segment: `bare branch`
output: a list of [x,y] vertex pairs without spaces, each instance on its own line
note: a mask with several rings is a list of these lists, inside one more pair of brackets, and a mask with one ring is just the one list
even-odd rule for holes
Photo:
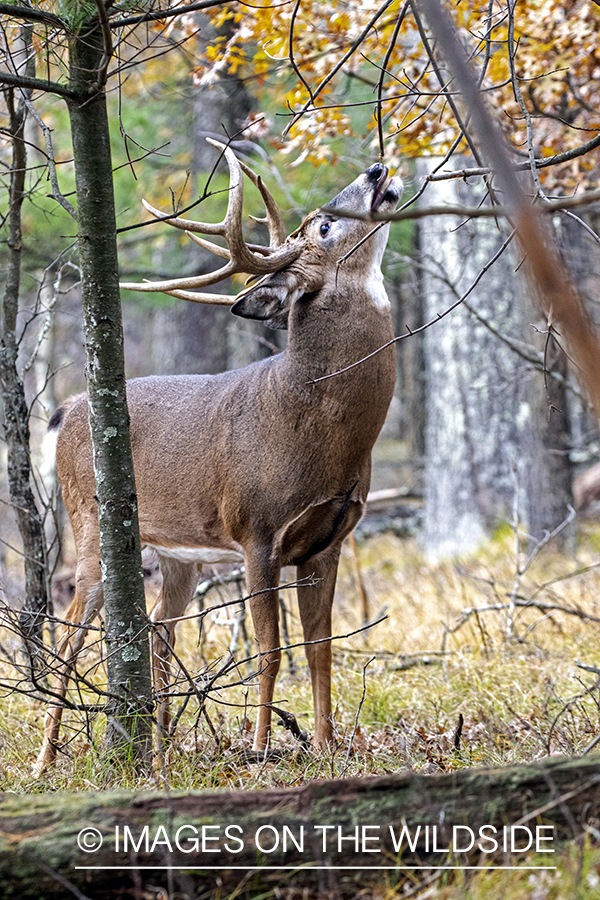
[[51,130],[44,122],[35,107],[27,93],[23,91],[23,97],[28,109],[29,113],[43,133],[46,145],[46,157],[48,168],[48,172],[52,189],[52,197],[77,221],[77,211],[59,189],[52,139],[52,134]]
[[376,109],[380,157],[384,159],[384,148],[383,121],[381,113],[381,109],[383,100],[383,91],[384,79],[387,72],[387,67],[396,43],[402,23],[403,22],[410,4],[410,0],[406,0],[399,14],[392,37],[390,41],[382,64],[377,87],[377,104]]
[[[502,216],[509,218],[514,215],[514,209],[510,206],[499,206],[487,207],[483,206],[471,207],[456,205],[442,205],[438,206],[417,208],[413,206],[404,208],[392,213],[381,214],[374,213],[367,216],[357,212],[341,208],[335,208],[335,215],[351,218],[362,218],[373,222],[382,221],[400,221],[445,215],[458,216],[464,218],[498,218]],[[570,197],[566,197],[551,201],[541,198],[533,204],[533,210],[550,213],[592,204],[600,201],[600,190],[594,190]],[[334,210],[324,205],[323,211],[333,213]]]
[[[577,147],[549,157],[535,159],[535,164],[538,169],[551,167],[565,163],[585,155],[600,146],[600,133],[595,137]],[[440,181],[455,178],[466,178],[490,174],[491,170],[489,167],[475,167],[429,175],[427,181]],[[515,171],[527,171],[530,167],[530,161],[513,166]]]
[[363,687],[360,701],[356,711],[353,731],[348,745],[344,764],[344,768],[342,772],[342,778],[345,774],[349,763],[349,759],[353,744],[358,728],[359,717],[366,697],[366,671],[370,663],[374,661],[374,656],[363,665],[362,680]]
[[74,100],[77,99],[77,94],[67,87],[57,82],[13,74],[5,71],[0,71],[0,84],[17,87],[27,90],[38,90],[56,94],[65,98]]
[[464,123],[456,105],[451,95],[447,90],[446,83],[435,58],[433,50],[430,45],[415,2],[410,0],[412,12],[416,22],[422,42],[440,85],[442,95],[446,98],[458,125],[471,151],[476,162],[481,166],[481,160],[477,149],[470,137],[467,131],[466,123]]
[[104,48],[104,55],[98,73],[98,84],[102,86],[106,85],[108,68],[113,55],[113,46],[109,20],[105,5],[103,0],[95,0],[102,32]]
[[196,11],[213,8],[230,4],[230,0],[203,0],[203,2],[198,2],[185,5],[177,5],[170,9],[155,11],[114,20],[109,23],[112,30],[124,26],[135,25],[144,22],[159,21]]
[[6,3],[0,3],[0,14],[5,14],[10,17],[25,20],[29,22],[39,22],[53,26],[64,31],[68,30],[67,26],[61,18],[49,12],[36,8],[25,6],[18,6],[14,4]]
[[600,244],[600,236],[580,217],[573,213],[568,210],[563,210],[564,215],[569,217],[575,220],[588,234],[595,242]]
[[538,196],[544,196],[541,186],[538,172],[535,160],[535,152],[533,144],[532,122],[530,113],[523,99],[522,95],[516,74],[515,63],[514,24],[514,13],[516,0],[507,0],[508,4],[509,17],[508,32],[508,59],[513,91],[516,100],[524,117],[526,125],[527,149],[531,174],[535,185]]
[[309,95],[311,104],[314,106],[315,101],[309,84],[304,78],[295,60],[293,48],[294,32],[294,27],[297,14],[300,6],[301,0],[296,0],[290,21],[289,36],[289,60],[293,70],[306,89]]

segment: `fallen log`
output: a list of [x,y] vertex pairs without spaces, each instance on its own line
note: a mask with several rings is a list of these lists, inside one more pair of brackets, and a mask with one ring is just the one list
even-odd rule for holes
[[5,897],[44,900],[74,896],[82,900],[151,896],[153,888],[166,887],[168,894],[223,898],[237,888],[236,897],[255,896],[277,886],[298,888],[300,896],[355,896],[358,890],[383,882],[392,887],[450,867],[552,866],[559,846],[591,826],[597,833],[600,815],[600,755],[574,759],[554,758],[523,766],[490,770],[461,770],[448,775],[430,776],[408,774],[310,783],[300,788],[256,792],[182,793],[59,793],[32,795],[0,794],[0,879]]

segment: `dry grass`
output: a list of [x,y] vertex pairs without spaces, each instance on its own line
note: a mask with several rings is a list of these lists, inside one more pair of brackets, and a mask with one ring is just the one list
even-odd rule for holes
[[[334,692],[337,745],[331,754],[297,754],[295,740],[280,728],[275,731],[274,746],[290,751],[283,760],[248,766],[236,759],[234,749],[250,746],[256,696],[254,684],[227,686],[250,674],[252,663],[220,680],[221,689],[206,706],[214,735],[194,700],[189,703],[161,770],[144,778],[106,768],[101,751],[101,716],[87,730],[82,720],[68,713],[64,750],[55,769],[37,781],[29,774],[41,741],[43,706],[6,690],[2,693],[0,791],[33,792],[62,789],[85,791],[114,787],[147,788],[249,789],[299,785],[313,779],[407,771],[430,773],[460,768],[506,765],[539,759],[552,754],[580,754],[600,732],[600,699],[597,676],[575,666],[575,659],[600,667],[600,573],[600,531],[587,525],[570,557],[545,548],[522,578],[518,596],[576,612],[518,607],[515,617],[516,638],[506,640],[506,612],[486,611],[462,620],[464,609],[504,604],[515,583],[514,541],[508,529],[499,532],[484,549],[459,563],[426,564],[415,543],[384,534],[360,545],[361,563],[374,618],[382,611],[388,618],[367,632],[336,641],[334,652]],[[510,900],[588,900],[600,896],[600,853],[577,845],[567,849],[555,874],[483,873],[464,883],[457,877],[418,888],[420,897],[473,900],[501,896]],[[232,631],[215,616],[208,616],[200,635],[196,621],[179,628],[177,650],[190,672],[198,672],[224,658]],[[312,702],[303,652],[295,649],[293,674],[285,658],[277,685],[276,703],[295,713],[301,728],[312,728]],[[334,620],[337,635],[360,628],[360,606],[348,554],[341,562]],[[292,641],[301,639],[295,601],[289,591],[286,595]],[[8,682],[12,673],[6,661],[1,664],[0,679]],[[95,655],[92,649],[81,665],[86,669]],[[459,741],[455,734],[461,714],[464,722]],[[0,643],[9,650],[10,636],[2,635]],[[392,888],[381,896],[394,897]]]
[[[483,551],[460,563],[425,564],[416,544],[386,534],[363,543],[359,551],[374,618],[388,617],[367,632],[336,641],[334,652],[334,696],[338,748],[330,755],[297,758],[248,769],[231,761],[231,749],[250,744],[256,699],[254,684],[228,686],[251,674],[254,663],[245,664],[217,682],[221,688],[206,707],[216,738],[202,716],[198,722],[196,699],[189,703],[169,755],[167,770],[171,785],[253,787],[298,783],[308,778],[401,771],[446,771],[465,766],[496,766],[536,759],[552,754],[580,754],[600,730],[600,710],[596,676],[576,667],[574,658],[593,665],[600,663],[598,610],[600,568],[593,568],[600,557],[598,534],[593,529],[582,535],[576,555],[568,557],[545,550],[523,577],[518,596],[580,612],[584,617],[559,611],[517,608],[515,617],[516,639],[506,640],[506,612],[490,611],[474,614],[452,633],[466,608],[504,604],[513,586],[515,568],[511,534],[500,532]],[[0,789],[31,790],[106,786],[111,776],[102,769],[101,754],[94,751],[101,722],[87,736],[79,719],[67,714],[66,749],[56,771],[37,784],[27,774],[40,740],[43,706],[5,691],[0,735],[4,763],[0,777]],[[179,627],[177,650],[189,672],[198,673],[224,659],[231,634],[221,614],[206,617],[200,636],[196,620]],[[301,727],[311,730],[312,715],[308,673],[302,650],[295,649],[293,675],[285,658],[277,685],[276,703],[295,713]],[[348,556],[341,563],[335,611],[336,634],[346,634],[361,627],[359,603]],[[294,598],[286,592],[292,642],[301,639]],[[288,733],[277,728],[273,746],[292,749],[297,745]],[[95,657],[92,649],[80,662],[80,669],[87,669]],[[464,721],[457,749],[454,737],[460,714]],[[359,709],[359,723],[348,755],[348,745]],[[3,679],[9,682],[9,665],[4,663]]]

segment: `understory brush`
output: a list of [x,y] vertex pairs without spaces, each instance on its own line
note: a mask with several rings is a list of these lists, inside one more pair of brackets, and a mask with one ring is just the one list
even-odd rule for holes
[[[77,665],[81,679],[73,683],[69,696],[82,710],[65,712],[61,750],[56,767],[36,781],[28,774],[39,747],[45,706],[14,667],[20,642],[5,626],[0,641],[2,791],[89,790],[116,786],[139,787],[167,784],[173,788],[253,788],[304,784],[307,780],[408,771],[423,773],[446,772],[460,768],[516,764],[558,754],[582,754],[591,748],[600,732],[599,643],[600,540],[596,528],[586,526],[574,556],[566,556],[545,547],[519,577],[510,529],[502,530],[478,552],[459,562],[426,563],[415,542],[386,534],[368,539],[358,547],[360,569],[367,593],[371,626],[364,629],[356,576],[348,548],[343,550],[334,611],[333,678],[335,742],[329,753],[308,752],[291,733],[275,726],[270,754],[249,766],[246,751],[251,747],[257,702],[255,649],[250,620],[243,620],[243,604],[216,608],[237,598],[237,585],[219,585],[201,599],[203,614],[179,625],[176,650],[181,666],[173,681],[174,734],[152,772],[144,777],[106,767],[102,750],[103,716],[97,714],[104,674],[99,630],[91,635]],[[312,700],[308,670],[301,646],[284,653],[274,704],[294,714],[300,730],[312,730]],[[302,639],[293,590],[282,589],[289,644],[299,644]]]

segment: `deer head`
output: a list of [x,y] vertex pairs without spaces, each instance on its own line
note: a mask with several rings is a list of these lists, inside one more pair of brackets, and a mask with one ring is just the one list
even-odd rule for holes
[[[358,273],[380,279],[380,266],[389,231],[389,224],[374,224],[370,217],[372,213],[384,213],[395,208],[402,194],[402,182],[398,174],[391,179],[386,166],[376,163],[332,199],[325,208],[310,213],[296,230],[286,238],[282,214],[260,176],[238,160],[230,147],[208,138],[210,143],[223,151],[230,169],[230,191],[227,213],[220,223],[203,223],[163,214],[145,201],[143,206],[158,219],[185,231],[194,242],[228,261],[214,273],[159,282],[123,283],[121,287],[133,290],[162,292],[189,301],[232,306],[232,313],[245,318],[264,320],[271,328],[286,329],[291,303],[300,296],[320,291],[329,283],[337,288],[340,278],[354,280]],[[268,226],[270,246],[245,243],[242,232],[243,172],[259,190],[265,204],[266,216],[258,221]],[[253,282],[235,297],[196,291],[239,273],[249,274]],[[224,236],[228,244],[227,249],[197,236],[201,234]],[[352,218],[344,217],[343,212],[352,212]]]

